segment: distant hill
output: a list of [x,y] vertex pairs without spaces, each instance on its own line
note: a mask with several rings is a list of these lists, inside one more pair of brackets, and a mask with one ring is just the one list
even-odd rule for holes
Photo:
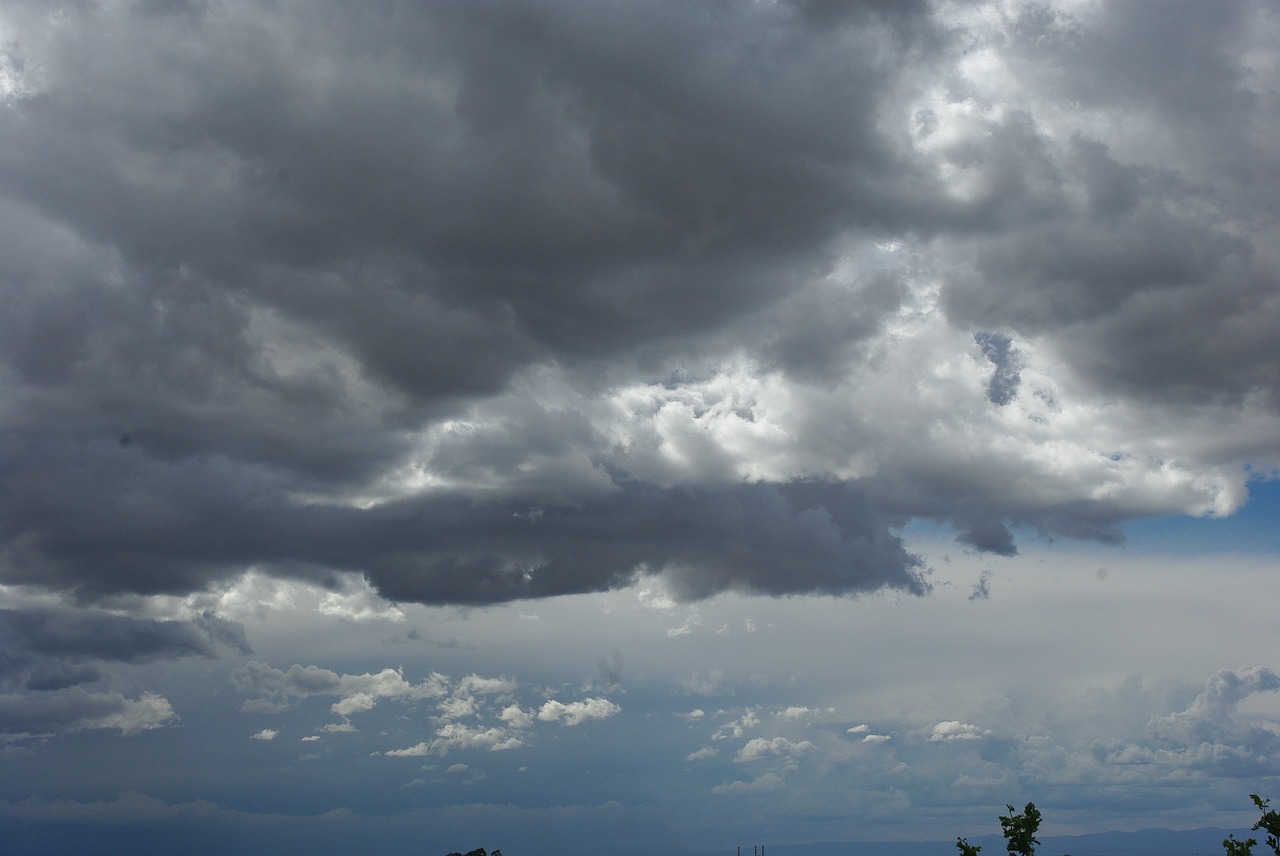
[[[1037,856],[1184,856],[1219,856],[1223,855],[1222,841],[1231,832],[1238,838],[1248,837],[1248,829],[1201,828],[1189,830],[1151,829],[1134,832],[1114,832],[1072,836],[1043,836],[1037,849]],[[828,842],[799,845],[766,845],[768,856],[956,856],[955,838],[943,841],[921,842]],[[982,856],[1005,856],[1005,843],[1000,835],[968,837],[970,843],[982,845]]]

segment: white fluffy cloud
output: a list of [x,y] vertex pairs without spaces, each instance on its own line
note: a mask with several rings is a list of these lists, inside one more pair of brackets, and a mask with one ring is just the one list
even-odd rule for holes
[[740,738],[748,731],[760,725],[760,718],[758,713],[755,709],[747,707],[740,716],[717,729],[712,739]]
[[364,577],[348,577],[344,578],[343,590],[327,592],[322,596],[317,607],[321,614],[334,616],[353,621],[364,621],[381,620],[401,623],[405,620],[403,612],[392,604],[380,597]]
[[953,720],[939,722],[933,726],[928,739],[932,742],[942,742],[958,740],[975,740],[990,734],[990,731],[982,729],[974,725]]
[[418,684],[409,683],[401,672],[388,668],[376,673],[366,673],[358,675],[342,674],[315,666],[292,665],[288,670],[281,670],[259,661],[249,661],[233,669],[232,678],[240,691],[256,695],[244,703],[244,709],[262,712],[278,712],[288,708],[291,699],[328,695],[341,697],[331,707],[332,712],[343,717],[370,710],[383,698],[414,700],[438,698],[448,692],[448,678],[435,672]]
[[587,720],[604,719],[614,716],[621,711],[621,706],[607,699],[597,697],[566,703],[555,700],[549,700],[542,705],[537,714],[537,720],[549,722],[561,722],[566,726],[576,726]]
[[514,749],[523,745],[522,740],[500,727],[483,727],[471,726],[461,723],[449,722],[440,727],[431,741],[424,741],[407,748],[388,750],[384,754],[390,757],[417,757],[432,754],[446,756],[452,751],[476,749],[491,751],[500,751]]
[[814,748],[814,744],[809,741],[793,741],[783,737],[777,737],[770,739],[757,737],[750,740],[740,749],[735,758],[739,762],[749,762],[774,757],[793,759],[800,756]]

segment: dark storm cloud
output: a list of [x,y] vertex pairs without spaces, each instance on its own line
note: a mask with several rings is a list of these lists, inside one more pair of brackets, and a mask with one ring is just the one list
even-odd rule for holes
[[[871,4],[873,28],[811,32],[783,8],[556,5],[445,4],[415,10],[372,3],[355,14],[340,5],[306,13],[215,5],[154,17],[147,6],[77,11],[43,34],[44,89],[10,108],[0,165],[17,226],[40,239],[8,275],[18,307],[8,339],[20,376],[62,391],[68,418],[106,419],[164,443],[278,461],[291,469],[372,467],[398,450],[351,413],[328,366],[283,378],[254,349],[251,312],[273,310],[352,353],[367,376],[405,394],[413,411],[450,396],[495,392],[519,366],[555,355],[613,356],[619,347],[695,335],[777,295],[840,228],[854,221],[883,225],[901,205],[881,177],[902,167],[873,126],[882,87],[902,58],[883,57],[881,40],[897,27],[905,51],[922,10],[887,12]],[[56,248],[48,227],[70,229]],[[299,437],[302,424],[319,428],[313,441]]]
[[[361,570],[391,598],[472,603],[595,590],[659,572],[686,598],[737,588],[775,594],[924,588],[894,529],[914,515],[952,521],[966,544],[1012,555],[1011,526],[1114,540],[1125,507],[1094,500],[1087,484],[1009,500],[999,478],[973,471],[905,475],[848,460],[906,460],[901,432],[861,432],[830,421],[830,460],[791,467],[774,483],[747,483],[722,449],[682,461],[686,476],[648,481],[625,469],[628,448],[585,411],[624,386],[664,377],[689,385],[741,357],[808,390],[874,371],[936,278],[938,310],[990,364],[985,403],[1004,412],[1023,394],[1020,340],[1038,337],[1102,394],[1234,404],[1277,388],[1275,277],[1262,239],[1274,225],[1274,198],[1255,179],[1276,154],[1262,132],[1273,114],[1233,56],[1257,8],[1238,3],[1150,16],[1120,5],[1068,26],[1050,9],[1029,11],[999,38],[1031,95],[974,110],[972,133],[953,133],[944,104],[907,113],[920,98],[977,102],[959,68],[972,35],[925,3],[639,4],[620,3],[248,4],[76,4],[51,17],[43,3],[6,8],[4,121],[0,123],[0,378],[6,403],[0,447],[0,579],[77,593],[189,593],[255,566],[311,577]],[[1041,104],[1079,103],[1092,110],[1142,107],[1137,136],[1184,129],[1149,163],[1082,128],[1054,138]],[[537,371],[553,372],[579,399],[509,403]],[[454,419],[465,439],[422,451],[423,437]],[[422,474],[421,490],[385,486],[407,472]],[[872,419],[895,419],[901,402],[886,400]],[[962,194],[946,184],[953,172],[975,179]],[[846,485],[823,481],[853,469],[866,474]],[[942,417],[954,403],[940,398],[923,418]],[[1247,131],[1213,145],[1239,118]],[[577,469],[531,466],[559,456]],[[877,252],[898,260],[858,266]],[[1131,508],[1187,507],[1159,500]]]
[[151,694],[144,694],[135,701],[113,692],[93,693],[78,686],[49,692],[18,695],[0,694],[0,733],[23,736],[44,735],[54,731],[74,731],[88,729],[115,728],[122,734],[131,735],[143,730],[159,727],[176,716],[165,698]]
[[[1280,150],[1274,145],[1278,104],[1265,69],[1247,54],[1274,22],[1265,4],[1173,2],[1154,9],[1114,2],[1076,20],[1046,4],[1018,18],[1002,54],[1018,81],[1039,88],[1042,97],[1066,99],[1087,109],[1068,144],[1054,148],[1034,115],[1020,114],[991,123],[989,142],[970,155],[1017,164],[1015,174],[985,201],[987,210],[1016,212],[1003,229],[964,244],[968,262],[944,294],[949,314],[958,321],[1050,337],[1070,364],[1106,393],[1159,401],[1237,403],[1259,395],[1274,410],[1280,356],[1267,330],[1280,320],[1275,254],[1268,249],[1280,204],[1272,177],[1280,163]],[[1126,147],[1123,153],[1095,138],[1107,132]]]
[[[824,245],[848,225],[897,222],[908,204],[884,177],[905,167],[874,124],[886,86],[930,31],[923,6],[850,5],[844,11],[720,5],[543,4],[396,5],[246,8],[235,5],[76,7],[52,25],[36,5],[14,9],[20,32],[12,54],[39,57],[38,92],[7,104],[0,159],[7,229],[4,350],[23,415],[11,417],[4,454],[6,578],[82,592],[187,592],[256,562],[283,569],[365,569],[384,591],[406,599],[480,601],[601,588],[630,578],[637,563],[674,574],[693,597],[740,585],[768,592],[861,590],[887,584],[916,588],[912,560],[874,515],[835,524],[826,510],[796,508],[774,487],[685,492],[625,484],[604,501],[547,515],[532,531],[506,502],[440,497],[365,512],[297,502],[294,491],[359,485],[405,453],[403,432],[473,396],[499,391],[515,371],[535,361],[616,358],[630,349],[695,337],[771,302],[824,263]],[[835,322],[822,342],[785,331],[775,347],[787,365],[813,365],[896,303],[890,288],[857,318]],[[802,324],[822,311],[796,303]]]
[[1017,549],[1008,526],[997,520],[983,520],[963,526],[956,537],[958,541],[969,545],[980,551],[1007,556],[1017,555]]
[[36,690],[54,690],[96,681],[100,676],[103,663],[137,663],[184,656],[213,657],[220,644],[245,653],[248,649],[241,626],[206,614],[191,621],[160,621],[78,609],[52,609],[0,610],[0,636],[4,657],[0,670],[0,684]]
[[12,549],[5,567],[8,581],[76,589],[83,598],[123,592],[184,593],[253,564],[324,580],[331,571],[363,571],[387,597],[426,602],[476,603],[600,590],[632,581],[638,568],[665,573],[683,595],[701,598],[726,589],[745,588],[771,593],[867,591],[888,584],[921,592],[916,560],[857,493],[831,485],[738,485],[715,488],[662,488],[625,480],[585,501],[541,502],[536,495],[484,498],[460,495],[405,499],[368,508],[294,503],[274,484],[221,461],[128,464],[129,477],[148,487],[146,493],[103,500],[95,485],[118,483],[116,458],[135,454],[103,443],[101,459],[78,459],[76,473],[45,471],[45,486],[26,481],[0,523]]
[[838,283],[835,287],[803,289],[760,315],[760,330],[747,329],[758,339],[761,358],[767,365],[777,365],[797,379],[822,381],[836,378],[870,337],[881,330],[884,319],[900,307],[907,296],[903,283],[890,271],[865,276],[855,283]]

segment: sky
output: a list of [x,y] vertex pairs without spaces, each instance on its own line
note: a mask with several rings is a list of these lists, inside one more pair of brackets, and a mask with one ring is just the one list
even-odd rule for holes
[[1046,835],[1219,826],[1248,831],[1251,793],[1280,795],[1280,182],[1280,10],[1268,0],[1025,3],[1008,0],[751,0],[710,2],[214,0],[2,0],[0,21],[0,819],[18,853],[435,853],[501,848],[506,855],[700,853],[817,842],[942,841],[994,832],[1007,803],[1039,805]]

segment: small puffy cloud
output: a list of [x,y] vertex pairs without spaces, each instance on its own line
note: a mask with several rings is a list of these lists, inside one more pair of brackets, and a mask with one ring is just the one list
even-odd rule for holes
[[505,677],[495,678],[486,678],[473,673],[459,680],[457,692],[481,695],[493,695],[513,692],[518,689],[518,684],[513,680]]
[[532,715],[518,705],[513,704],[504,708],[500,714],[500,719],[512,728],[521,729],[527,728],[532,722]]
[[870,726],[865,724],[860,724],[847,729],[847,733],[852,734],[864,734],[871,731]]
[[959,740],[975,740],[991,733],[974,725],[952,720],[940,722],[934,726],[928,739],[932,742],[943,742]]
[[274,740],[279,734],[278,730],[264,728],[255,734],[251,735],[251,739],[266,741]]
[[356,730],[355,726],[349,721],[327,724],[321,729],[327,733],[354,733]]
[[468,764],[461,763],[455,763],[446,768],[445,772],[448,774],[459,774],[467,772],[470,769]]
[[331,705],[331,710],[334,714],[345,717],[355,713],[371,710],[376,705],[377,697],[370,693],[361,692],[350,695]]
[[263,619],[269,612],[295,607],[297,600],[297,586],[290,582],[273,578],[256,571],[249,571],[230,581],[211,586],[208,590],[194,593],[184,598],[182,603],[183,611],[193,614],[208,612],[232,621],[241,621],[247,618]]
[[448,692],[449,678],[434,672],[419,684],[410,683],[399,670],[387,668],[376,673],[342,674],[321,667],[295,664],[285,671],[258,661],[250,661],[232,670],[232,680],[242,692],[257,694],[255,698],[248,699],[241,708],[249,712],[280,712],[288,708],[291,699],[327,695],[340,697],[330,708],[336,715],[345,716],[372,709],[380,698],[411,700],[440,697]]
[[676,716],[693,721],[700,720],[705,717],[705,712],[701,709],[695,709],[685,713],[677,713]]
[[442,719],[454,720],[467,718],[478,714],[483,704],[482,696],[506,696],[518,690],[518,683],[508,678],[489,678],[471,674],[460,679],[450,695],[439,703],[440,715]]
[[263,698],[254,698],[252,699],[247,699],[241,704],[240,710],[246,713],[255,713],[276,714],[281,713],[289,709],[290,705],[287,701],[275,701]]
[[636,589],[636,596],[641,605],[648,608],[669,613],[679,605],[659,579],[653,579],[643,583]]
[[801,706],[790,706],[785,708],[777,713],[778,717],[786,720],[795,721],[805,718],[817,712],[809,707]]
[[137,701],[125,699],[121,708],[89,723],[87,727],[98,728],[117,728],[122,735],[132,735],[144,730],[158,728],[169,722],[178,718],[171,705],[164,697],[151,693],[143,693]]
[[862,743],[873,744],[889,742],[892,738],[890,735],[874,734],[866,734],[861,741]]
[[318,742],[321,738],[317,735],[308,735],[310,736],[303,737],[300,742]]
[[814,748],[814,744],[809,741],[802,741],[796,742],[780,736],[772,739],[762,738],[753,738],[742,747],[735,758],[736,762],[748,762],[772,757],[795,758]]
[[714,733],[712,739],[741,738],[747,730],[757,727],[760,722],[757,712],[751,708],[747,708],[739,718],[728,723]]
[[566,704],[555,700],[546,701],[536,716],[541,721],[561,721],[566,726],[575,726],[587,720],[609,718],[620,712],[620,706],[606,699],[597,697]]
[[774,792],[782,788],[785,782],[781,775],[769,772],[749,782],[739,780],[712,788],[712,793],[723,795],[747,795]]
[[477,702],[473,696],[464,694],[456,694],[441,701],[438,705],[442,719],[460,719],[474,715],[477,711]]
[[681,624],[668,628],[666,634],[668,638],[674,638],[682,636],[691,635],[694,628],[701,624],[701,616],[695,611],[690,610]]
[[348,575],[341,590],[326,593],[320,600],[317,609],[322,614],[337,617],[356,622],[379,620],[395,622],[405,622],[404,612],[378,595],[376,591],[363,576]]
[[505,728],[471,726],[464,724],[450,722],[438,729],[434,738],[403,749],[388,750],[383,754],[389,757],[419,757],[431,754],[445,756],[451,751],[469,749],[483,749],[491,751],[502,751],[520,747],[524,744],[519,737],[511,735]]
[[717,749],[708,746],[697,750],[689,754],[685,758],[686,761],[691,761],[702,760],[717,756],[719,753]]

